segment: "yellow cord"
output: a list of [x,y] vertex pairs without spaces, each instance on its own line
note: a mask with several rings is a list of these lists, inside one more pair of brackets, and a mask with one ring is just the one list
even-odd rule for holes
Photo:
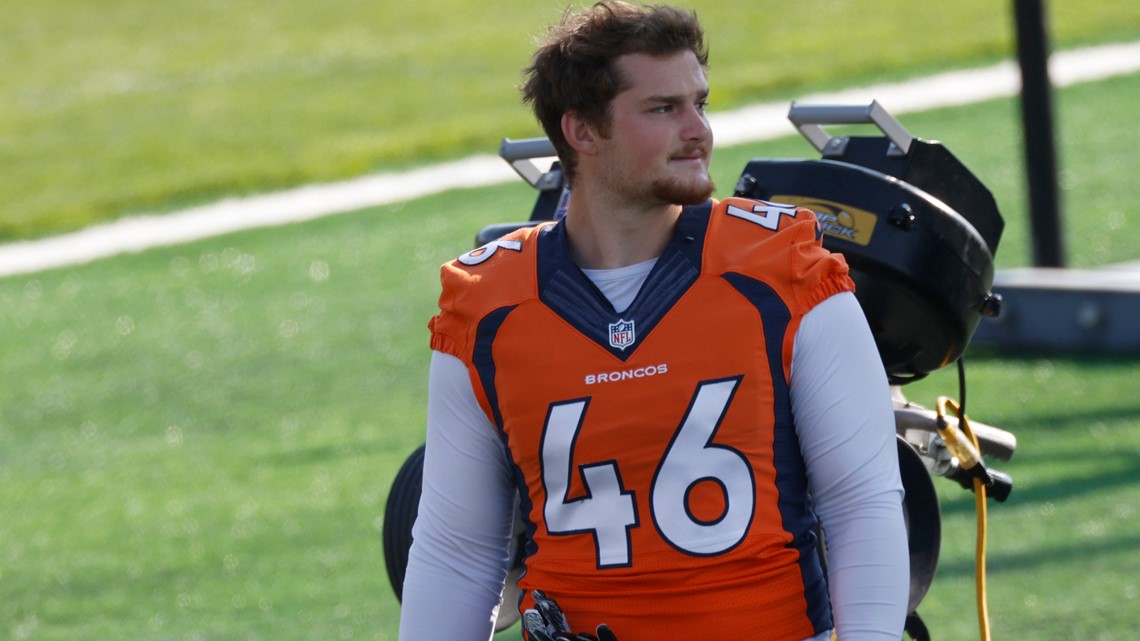
[[[959,404],[946,397],[939,397],[936,407],[939,433],[948,447],[960,460],[964,467],[970,468],[980,462],[980,446],[977,438],[970,427],[968,417],[962,413]],[[991,641],[990,633],[986,583],[987,500],[986,495],[986,485],[976,476],[973,480],[977,519],[977,536],[975,565],[976,601],[981,641]],[[964,447],[953,427],[946,422],[945,417],[948,408],[958,416],[960,426],[972,448]]]

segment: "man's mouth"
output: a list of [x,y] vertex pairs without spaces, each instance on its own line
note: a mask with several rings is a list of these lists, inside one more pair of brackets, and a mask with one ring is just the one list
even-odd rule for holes
[[707,153],[703,151],[697,151],[695,152],[688,152],[676,155],[670,159],[674,161],[704,161],[707,157]]

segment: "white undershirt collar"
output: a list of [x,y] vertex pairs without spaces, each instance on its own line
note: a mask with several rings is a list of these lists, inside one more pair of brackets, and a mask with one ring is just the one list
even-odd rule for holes
[[633,301],[658,259],[653,258],[649,260],[618,268],[606,269],[585,269],[581,270],[609,301],[615,310],[620,313],[625,311]]

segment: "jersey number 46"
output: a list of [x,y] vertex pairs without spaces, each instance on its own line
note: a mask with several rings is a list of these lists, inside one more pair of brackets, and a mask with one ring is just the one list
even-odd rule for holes
[[[748,459],[739,450],[712,442],[741,380],[736,377],[700,383],[654,474],[649,490],[652,522],[662,538],[679,551],[696,556],[710,556],[725,553],[743,541],[751,525],[755,502],[755,482]],[[599,568],[628,567],[632,562],[631,529],[641,527],[634,492],[624,487],[617,460],[581,463],[576,467],[586,495],[575,498],[569,497],[574,444],[586,420],[589,398],[550,404],[541,445],[542,476],[546,497],[543,514],[548,532],[554,535],[593,535]],[[724,499],[722,512],[713,518],[697,515],[692,506],[692,490],[701,483],[712,483],[719,487]]]

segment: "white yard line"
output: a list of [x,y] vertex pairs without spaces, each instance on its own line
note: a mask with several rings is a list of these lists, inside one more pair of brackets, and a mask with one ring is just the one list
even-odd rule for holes
[[[269,194],[229,199],[168,214],[132,217],[55,237],[0,245],[0,277],[37,272],[161,246],[173,245],[248,229],[294,223],[333,214],[400,202],[450,189],[485,186],[520,179],[508,165],[496,156],[481,155],[404,172],[383,173],[345,181],[305,186]],[[799,102],[819,104],[866,104],[875,99],[893,115],[1017,95],[1020,87],[1019,71],[1013,62],[1004,62],[990,67],[941,73],[929,77],[801,97]],[[1056,52],[1050,58],[1050,77],[1058,87],[1140,72],[1140,42]],[[762,104],[709,115],[717,146],[737,145],[796,134],[787,118],[788,102]]]

